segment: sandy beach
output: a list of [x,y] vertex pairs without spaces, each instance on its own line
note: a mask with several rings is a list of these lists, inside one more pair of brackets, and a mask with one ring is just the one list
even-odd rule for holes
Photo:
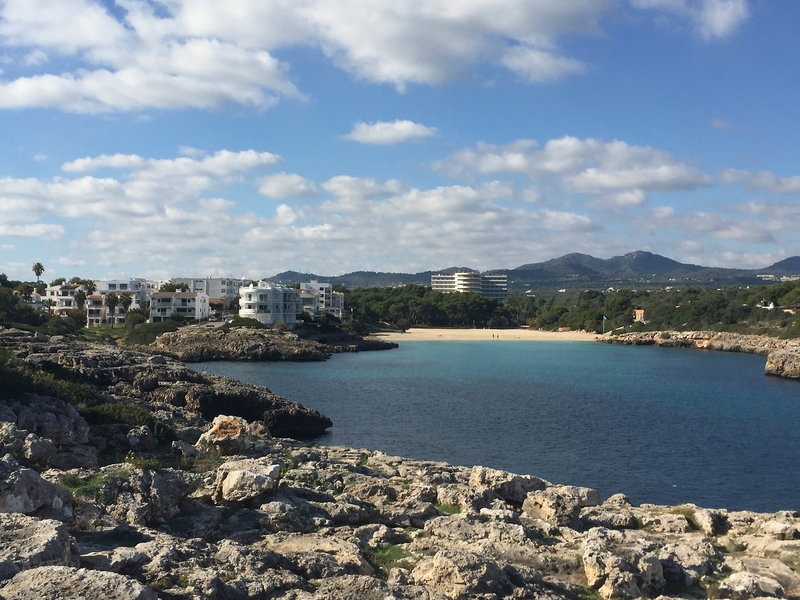
[[372,334],[378,339],[397,342],[430,341],[469,341],[490,340],[513,341],[578,341],[583,342],[596,340],[599,336],[594,333],[572,331],[562,332],[544,331],[532,329],[466,329],[444,328],[412,328],[403,333],[396,332]]

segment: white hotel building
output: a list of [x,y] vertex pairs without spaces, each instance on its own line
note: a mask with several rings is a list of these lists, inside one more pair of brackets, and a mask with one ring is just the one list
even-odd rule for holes
[[278,323],[284,323],[289,329],[293,329],[303,311],[303,305],[296,289],[276,285],[260,280],[257,286],[252,284],[239,288],[239,316],[243,318],[253,318],[264,324],[271,325]]
[[451,274],[439,274],[431,276],[431,286],[433,290],[445,293],[456,292],[475,292],[483,297],[503,301],[507,298],[508,283],[506,274],[487,274],[474,271],[465,271]]

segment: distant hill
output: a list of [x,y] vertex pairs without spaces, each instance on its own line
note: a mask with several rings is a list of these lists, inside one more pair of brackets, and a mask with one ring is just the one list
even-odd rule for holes
[[[538,263],[528,263],[512,269],[496,269],[488,272],[508,274],[510,291],[534,290],[544,293],[560,289],[597,289],[629,287],[637,288],[646,287],[685,286],[706,287],[765,284],[759,275],[773,275],[777,277],[800,274],[800,256],[791,257],[761,269],[730,269],[682,263],[660,255],[645,251],[634,251],[621,256],[602,259],[579,253],[573,253]],[[438,273],[451,273],[461,270],[471,270],[466,267],[451,267],[446,269],[411,274],[363,271],[359,271],[338,276],[327,276],[287,271],[268,278],[272,281],[288,284],[314,279],[342,285],[348,288],[387,287],[408,284],[430,285],[430,275]]]

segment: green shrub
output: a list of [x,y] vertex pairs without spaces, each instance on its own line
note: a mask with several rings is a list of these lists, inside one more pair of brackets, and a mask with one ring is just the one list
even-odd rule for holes
[[79,411],[89,424],[109,424],[122,423],[133,426],[145,425],[149,427],[158,441],[162,443],[170,442],[178,438],[171,427],[155,419],[150,411],[132,402],[108,402],[103,404],[85,405],[79,406]]
[[364,552],[365,557],[373,567],[377,576],[382,579],[386,579],[389,570],[398,562],[411,556],[410,553],[398,545],[386,544],[382,544],[374,549],[369,549]]
[[678,514],[684,516],[692,527],[697,530],[701,529],[696,519],[695,512],[694,508],[687,506],[677,506],[672,508],[670,512],[674,514]]
[[439,511],[448,514],[457,514],[461,512],[461,506],[457,504],[435,504],[435,508]]
[[268,327],[266,324],[262,323],[255,319],[243,317],[237,315],[232,317],[230,321],[223,324],[222,328],[229,329],[239,327],[246,327],[258,329],[267,329]]
[[156,337],[164,333],[175,331],[179,328],[179,323],[170,320],[154,323],[142,323],[137,325],[124,336],[124,343],[130,345],[139,345],[143,346],[148,345],[155,341]]

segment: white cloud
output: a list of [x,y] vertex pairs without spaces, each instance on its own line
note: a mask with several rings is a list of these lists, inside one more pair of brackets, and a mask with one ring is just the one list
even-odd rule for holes
[[259,193],[275,198],[311,198],[318,195],[317,189],[313,182],[296,174],[289,174],[285,172],[281,172],[261,179],[259,182]]
[[618,211],[643,207],[647,202],[647,195],[642,189],[631,189],[614,194],[597,197],[586,202],[586,206],[593,208]]
[[519,75],[525,80],[531,83],[546,83],[560,80],[569,75],[583,73],[586,69],[585,65],[577,60],[555,55],[550,52],[541,49],[523,46],[516,46],[508,49],[501,59],[502,64]]
[[16,237],[35,238],[46,240],[53,240],[62,237],[65,231],[64,226],[53,224],[42,224],[38,223],[22,225],[14,225],[7,223],[0,223],[0,236]]
[[697,33],[705,39],[722,38],[732,35],[750,16],[747,0],[630,0],[633,7],[641,9],[653,9],[689,21]]
[[717,118],[712,118],[709,122],[711,126],[717,129],[728,130],[733,129],[733,125],[727,121],[723,119]]
[[369,124],[362,122],[356,123],[351,132],[343,137],[346,139],[366,144],[383,145],[392,145],[411,140],[417,140],[426,138],[436,135],[437,129],[407,120],[396,120],[391,122],[377,122]]
[[485,0],[390,3],[383,0],[278,0],[267,3],[257,0],[237,0],[235,5],[204,0],[173,0],[155,5],[144,0],[119,0],[117,12],[111,13],[100,0],[5,0],[0,6],[0,36],[6,45],[27,50],[29,66],[41,68],[47,59],[54,65],[64,56],[75,66],[72,71],[35,72],[0,84],[0,107],[55,107],[67,111],[88,113],[182,107],[215,108],[231,103],[266,109],[283,97],[304,98],[289,77],[289,65],[276,61],[275,52],[297,45],[320,49],[333,63],[358,78],[378,83],[389,83],[402,91],[410,84],[440,84],[463,77],[479,65],[506,66],[532,82],[550,81],[584,69],[579,60],[557,54],[556,41],[566,34],[599,32],[601,19],[614,9],[612,0],[532,3],[528,0]]
[[617,140],[609,142],[596,139],[582,139],[566,136],[547,142],[541,150],[532,140],[518,140],[505,146],[497,146],[481,143],[474,149],[462,150],[435,164],[433,168],[454,176],[482,175],[503,172],[525,173],[534,179],[546,175],[559,177],[564,187],[580,193],[597,193],[612,190],[666,190],[691,189],[711,185],[711,179],[690,166],[680,162],[667,152],[644,146],[632,146]]
[[741,184],[748,188],[771,193],[792,194],[796,194],[800,193],[800,176],[796,176],[781,178],[769,171],[762,171],[755,173],[740,170],[730,169],[720,172],[719,177],[722,182],[730,185],[737,184]]

